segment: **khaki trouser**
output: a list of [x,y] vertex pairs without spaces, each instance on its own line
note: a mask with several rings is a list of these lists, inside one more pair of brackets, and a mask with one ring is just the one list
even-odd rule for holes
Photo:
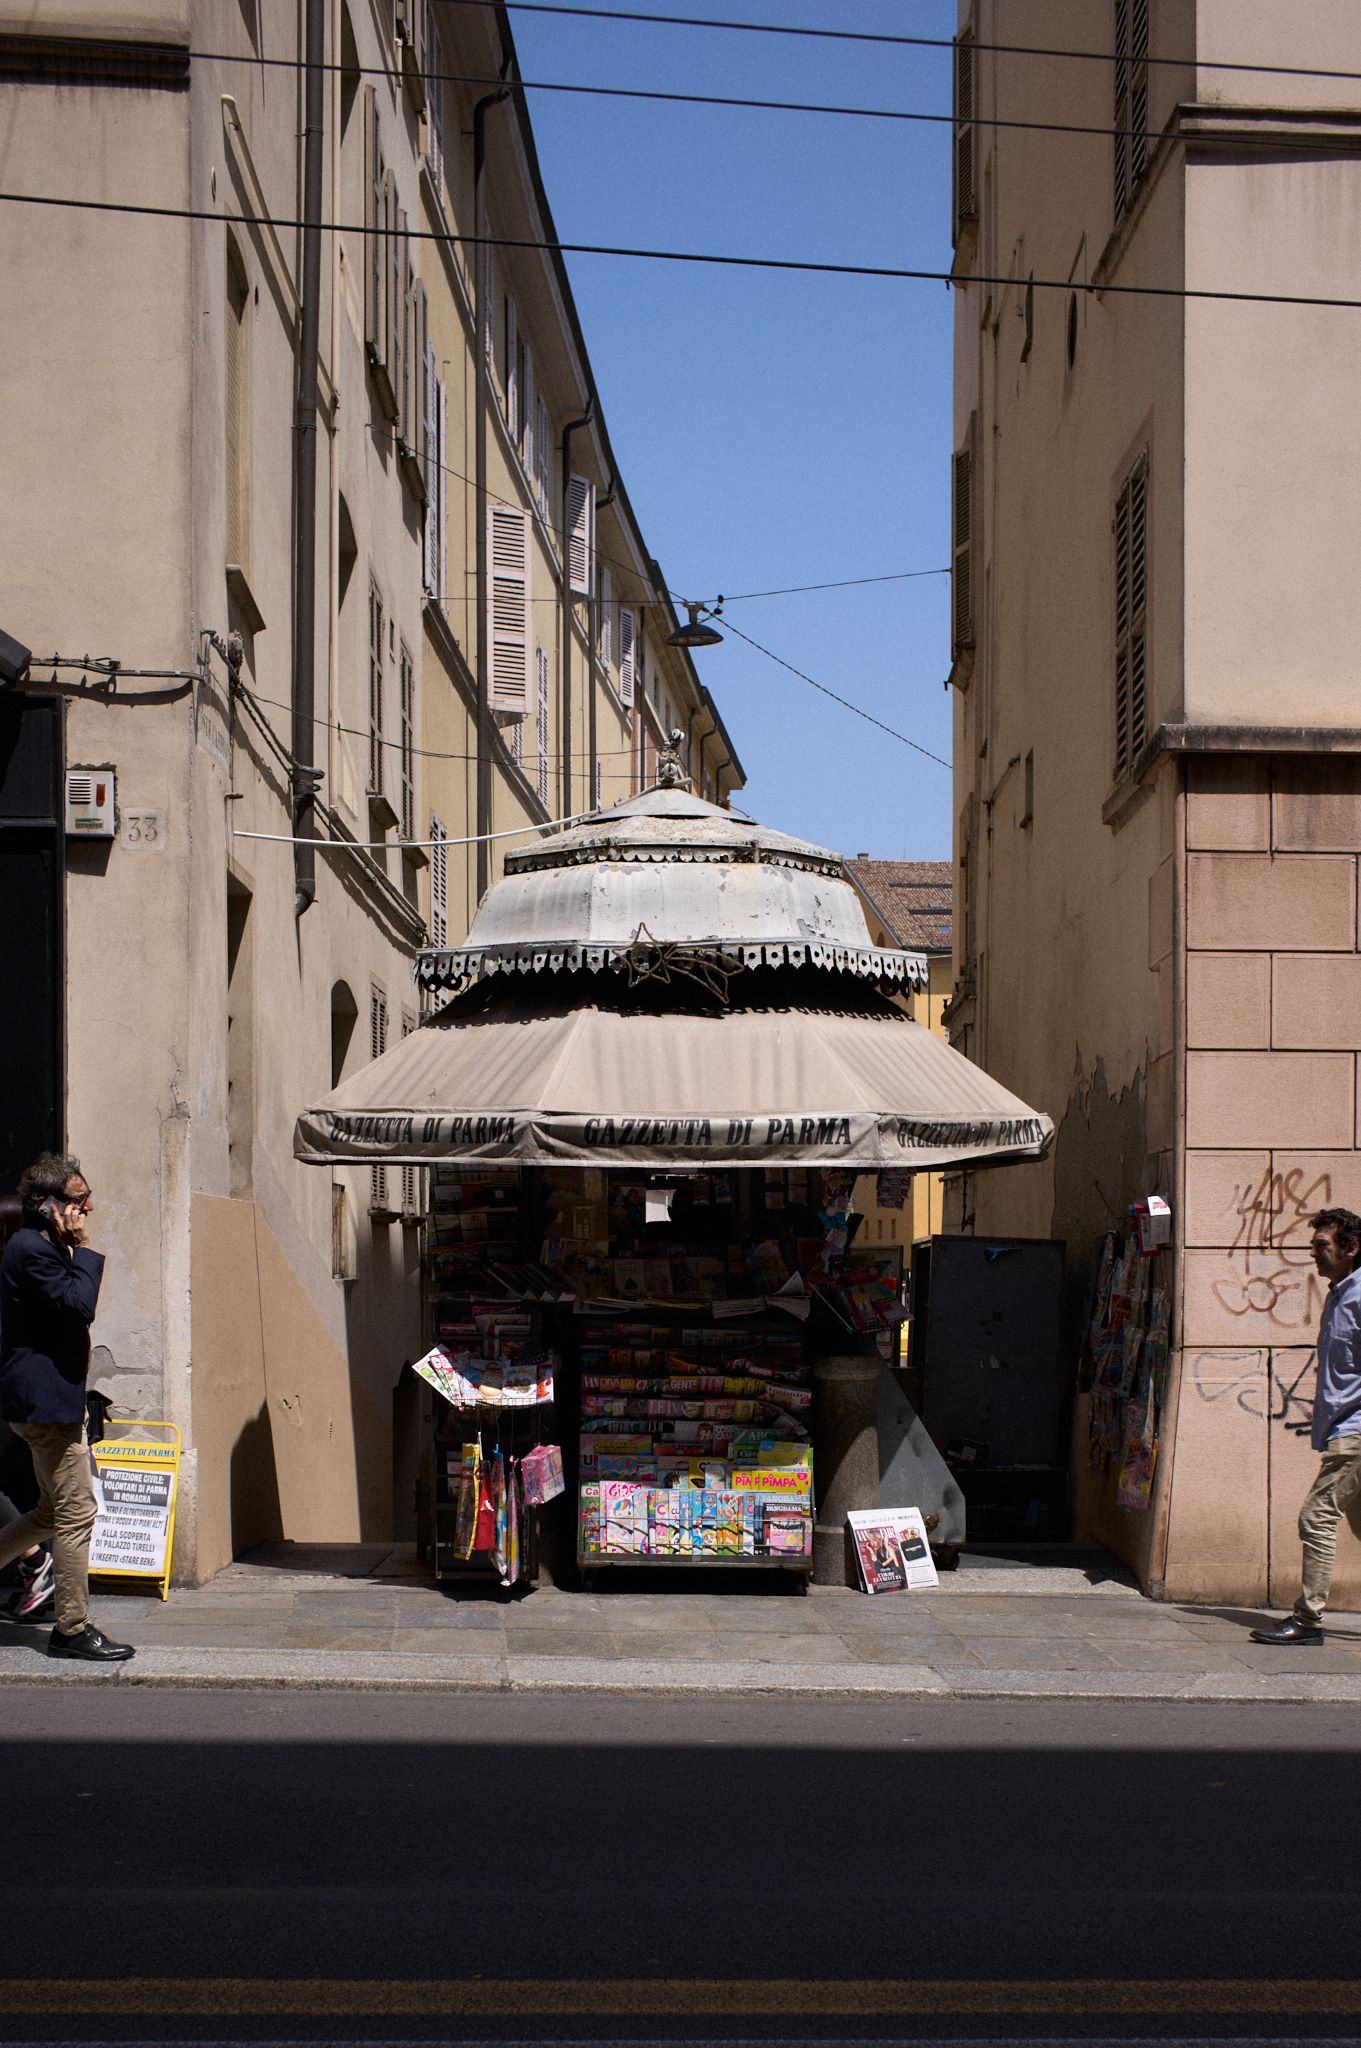
[[13,1433],[29,1445],[40,1492],[39,1506],[0,1532],[0,1569],[38,1543],[51,1541],[55,1571],[55,1623],[60,1632],[73,1635],[89,1623],[88,1552],[97,1506],[84,1424],[13,1424]]
[[1337,1524],[1361,1498],[1361,1435],[1335,1439],[1323,1455],[1317,1477],[1305,1499],[1299,1516],[1299,1531],[1303,1546],[1302,1590],[1293,1611],[1306,1624],[1318,1625],[1326,1605],[1334,1566]]

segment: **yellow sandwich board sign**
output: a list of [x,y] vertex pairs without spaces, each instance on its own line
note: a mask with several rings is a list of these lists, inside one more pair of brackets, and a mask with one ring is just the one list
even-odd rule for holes
[[181,1439],[177,1426],[161,1421],[109,1421],[105,1438],[92,1448],[100,1492],[100,1506],[91,1541],[88,1566],[93,1574],[159,1579],[162,1599],[167,1597],[172,1567],[174,1524]]

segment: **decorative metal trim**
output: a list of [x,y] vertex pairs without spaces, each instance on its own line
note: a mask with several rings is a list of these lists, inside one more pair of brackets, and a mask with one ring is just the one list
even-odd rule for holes
[[760,843],[671,845],[640,842],[621,844],[595,839],[577,847],[557,848],[545,842],[529,850],[506,855],[504,865],[506,874],[523,874],[576,865],[614,863],[699,864],[749,864],[782,867],[845,879],[842,859],[775,848]]
[[[645,963],[657,956],[649,971],[657,974],[677,949],[671,942],[660,942],[647,938],[596,944],[546,942],[420,951],[416,959],[415,978],[426,988],[457,989],[469,980],[510,972],[527,974],[621,971],[638,980]],[[685,942],[683,952],[689,964],[705,960],[724,964],[719,973],[756,967],[813,967],[826,972],[846,973],[878,983],[926,988],[929,969],[924,955],[882,948],[852,948],[802,940],[737,940]]]

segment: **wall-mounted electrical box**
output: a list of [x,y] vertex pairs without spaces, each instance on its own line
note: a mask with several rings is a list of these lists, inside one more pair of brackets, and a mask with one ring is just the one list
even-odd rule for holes
[[70,838],[113,839],[116,829],[116,774],[114,768],[108,765],[97,767],[74,767],[67,770],[65,784],[65,831]]

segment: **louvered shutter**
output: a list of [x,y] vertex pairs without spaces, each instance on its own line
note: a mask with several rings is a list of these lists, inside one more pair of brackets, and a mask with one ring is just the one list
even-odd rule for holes
[[431,594],[438,595],[440,581],[440,545],[443,521],[443,452],[440,442],[439,419],[439,391],[434,347],[427,343],[424,362],[424,462],[426,481],[425,549],[424,576],[425,587]]
[[417,419],[419,410],[417,378],[419,365],[423,366],[423,354],[418,354],[415,347],[419,312],[414,271],[410,255],[410,243],[406,228],[406,215],[401,214],[401,241],[403,253],[403,281],[400,360],[400,406],[398,428],[399,439],[406,449],[414,450],[418,437]]
[[602,666],[607,673],[612,665],[612,612],[613,606],[611,573],[607,567],[602,566],[600,571],[599,602],[600,611],[598,640],[599,658]]
[[488,509],[488,703],[493,710],[523,714],[529,709],[530,530],[529,515],[519,509],[494,503]]
[[551,481],[550,469],[551,457],[547,403],[541,395],[538,400],[535,430],[535,449],[540,505],[547,516],[550,501]]
[[398,204],[395,179],[389,173],[388,190],[389,241],[388,246],[388,313],[387,366],[392,400],[391,411],[394,419],[399,418],[402,375],[402,341],[403,337],[406,216]]
[[549,743],[550,689],[548,653],[540,645],[536,650],[537,680],[537,729],[536,733],[538,792],[541,804],[547,809],[550,799],[550,766]]
[[1118,225],[1148,167],[1148,100],[1149,0],[1114,0],[1113,217]]
[[494,310],[493,288],[494,280],[492,247],[489,241],[483,243],[480,254],[481,262],[480,270],[481,284],[479,313],[483,324],[482,345],[489,370],[494,369]]
[[429,16],[426,26],[426,46],[427,70],[425,135],[427,168],[437,196],[443,200],[443,150],[444,66],[442,46],[431,0],[426,0]]
[[518,327],[516,308],[513,298],[507,293],[504,304],[504,326],[505,360],[503,387],[506,419],[512,441],[518,442],[519,432]]
[[[371,986],[371,1044],[370,1051],[372,1059],[377,1059],[385,1052],[387,1043],[387,1001],[385,993],[375,986]],[[374,1166],[371,1170],[371,1206],[381,1210],[387,1207],[387,1169],[381,1166]]]
[[438,385],[439,468],[438,575],[436,594],[441,605],[447,604],[448,586],[448,408],[447,385],[441,380]]
[[972,572],[973,522],[973,443],[971,426],[969,441],[954,454],[952,476],[952,652],[954,656],[974,644],[974,606]]
[[954,75],[955,97],[953,145],[953,196],[954,238],[957,242],[962,225],[978,216],[977,189],[976,70],[976,45],[971,31],[956,38],[954,53]]
[[429,376],[428,299],[423,282],[416,279],[413,292],[413,330],[408,377],[411,394],[412,432],[414,436],[414,453],[427,499],[429,494],[428,455],[429,420]]
[[448,871],[447,832],[440,818],[432,813],[430,818],[431,856],[430,866],[431,942],[437,949],[448,945]]
[[249,410],[247,321],[249,304],[249,289],[229,249],[226,268],[225,345],[225,424],[227,480],[226,559],[229,564],[249,569]]
[[569,588],[573,596],[588,597],[592,594],[594,571],[594,488],[587,479],[573,474],[569,481],[567,514],[568,526]]
[[635,689],[635,614],[631,609],[621,606],[619,612],[620,641],[619,654],[619,694],[622,702],[628,707],[634,703]]
[[365,192],[364,230],[365,336],[371,359],[382,361],[385,332],[384,301],[384,177],[376,95],[373,87],[364,87]]
[[523,375],[521,433],[521,452],[526,472],[532,478],[534,474],[534,425],[536,409],[536,389],[532,353],[526,345],[522,355]]
[[1146,454],[1128,477],[1117,501],[1114,531],[1115,634],[1114,776],[1118,782],[1130,773],[1148,737],[1147,636],[1147,514],[1148,464]]

